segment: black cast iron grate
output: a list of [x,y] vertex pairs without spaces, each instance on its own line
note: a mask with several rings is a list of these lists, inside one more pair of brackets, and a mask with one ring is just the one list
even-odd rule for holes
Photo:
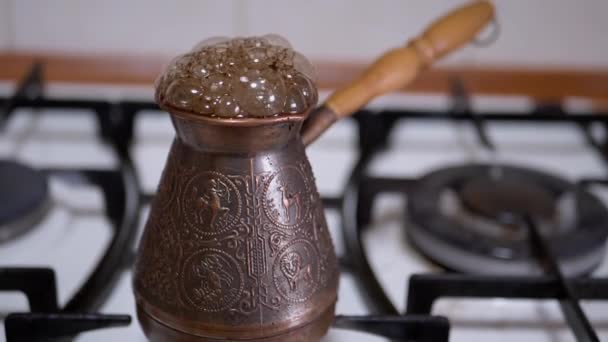
[[[418,274],[410,276],[406,313],[400,313],[389,299],[371,270],[360,235],[370,221],[370,209],[377,194],[389,192],[407,193],[416,179],[393,179],[367,176],[367,167],[378,152],[387,147],[387,139],[394,124],[397,120],[414,119],[470,121],[474,124],[481,144],[490,150],[495,148],[484,129],[484,121],[501,121],[567,122],[579,126],[590,145],[608,162],[608,142],[595,140],[588,130],[591,124],[598,123],[607,126],[608,116],[597,113],[566,114],[561,108],[538,108],[527,115],[517,115],[507,112],[477,114],[471,111],[463,85],[454,81],[454,106],[451,112],[387,110],[380,113],[361,111],[354,118],[359,128],[359,159],[353,168],[343,194],[334,198],[324,198],[325,207],[341,212],[346,254],[341,261],[343,271],[350,272],[355,276],[372,314],[365,316],[336,316],[334,327],[365,332],[401,341],[449,341],[449,319],[431,315],[432,304],[441,297],[559,299],[567,321],[579,341],[598,341],[597,337],[578,303],[580,299],[608,300],[608,279],[588,278],[565,279],[553,255],[536,229],[534,222],[523,213],[522,220],[528,227],[533,248],[548,274],[544,276],[475,276],[451,273],[437,274]],[[102,259],[77,293],[63,308],[58,308],[54,271],[46,268],[0,268],[0,291],[20,291],[26,294],[31,312],[10,314],[5,318],[6,341],[69,341],[83,331],[130,324],[131,316],[95,313],[111,292],[122,271],[132,263],[132,248],[137,227],[137,219],[140,209],[154,195],[142,192],[129,151],[136,115],[143,110],[158,110],[157,106],[150,102],[124,101],[116,102],[70,99],[49,99],[43,97],[42,67],[37,63],[19,85],[13,96],[0,100],[0,129],[4,126],[16,108],[74,108],[91,110],[97,116],[100,137],[112,147],[120,161],[116,170],[92,170],[64,169],[44,170],[52,176],[62,177],[72,182],[83,182],[100,187],[105,195],[106,212],[114,227],[114,235]],[[585,179],[580,184],[608,184],[608,179]]]

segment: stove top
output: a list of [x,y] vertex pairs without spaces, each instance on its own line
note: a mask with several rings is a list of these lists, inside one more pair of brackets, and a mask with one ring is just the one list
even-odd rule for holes
[[[341,283],[334,327],[322,341],[382,341],[386,340],[437,341],[541,341],[598,340],[607,336],[608,265],[605,254],[608,193],[606,127],[608,116],[589,112],[535,107],[519,110],[471,109],[460,84],[455,85],[455,107],[437,108],[435,97],[424,110],[390,110],[390,104],[380,103],[356,114],[352,120],[341,123],[308,149],[341,265]],[[0,183],[0,196],[6,204],[0,212],[0,309],[6,341],[47,341],[60,339],[80,341],[145,340],[134,318],[130,271],[136,245],[173,136],[169,118],[149,100],[108,99],[108,94],[80,96],[52,93],[57,90],[42,83],[42,68],[37,64],[9,96],[0,99]]]

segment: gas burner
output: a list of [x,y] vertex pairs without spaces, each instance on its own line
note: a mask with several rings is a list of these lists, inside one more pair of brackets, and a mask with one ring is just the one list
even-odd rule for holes
[[46,175],[41,172],[14,161],[0,160],[0,203],[3,203],[0,207],[0,243],[8,241],[15,238],[28,231],[38,223],[45,215],[50,207],[49,192],[47,179]]
[[608,231],[603,224],[608,218],[608,211],[598,198],[575,184],[549,174],[527,169],[508,166],[467,165],[440,169],[422,177],[408,197],[408,209],[411,222],[406,229],[411,242],[424,254],[438,263],[459,272],[482,274],[521,275],[540,274],[541,270],[531,252],[527,232],[521,221],[522,215],[529,215],[538,222],[539,228],[554,249],[566,275],[574,276],[587,274],[597,267],[603,258]]
[[518,220],[518,216],[525,213],[537,218],[548,219],[554,217],[558,200],[554,194],[528,179],[509,177],[504,177],[498,174],[490,174],[485,176],[481,176],[467,181],[459,187],[458,192],[459,197],[465,207],[472,212],[490,219],[495,219],[500,222],[511,223]]

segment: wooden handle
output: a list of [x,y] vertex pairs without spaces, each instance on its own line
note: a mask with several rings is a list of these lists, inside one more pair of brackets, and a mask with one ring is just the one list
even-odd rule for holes
[[431,63],[463,45],[474,38],[485,25],[493,18],[494,12],[493,5],[487,1],[476,1],[455,10],[436,21],[420,36],[411,40],[407,46],[391,50],[384,54],[362,73],[358,79],[346,87],[337,90],[326,100],[325,105],[335,113],[338,119],[350,115],[376,97],[402,88],[414,80],[421,70],[428,67]]

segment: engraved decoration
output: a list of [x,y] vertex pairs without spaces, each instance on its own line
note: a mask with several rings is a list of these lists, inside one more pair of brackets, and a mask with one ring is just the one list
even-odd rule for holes
[[319,285],[320,269],[318,263],[318,257],[316,249],[309,241],[301,239],[296,239],[287,244],[280,252],[273,265],[273,281],[277,290],[283,298],[291,302],[303,302],[310,298],[314,293]]
[[[185,315],[207,322],[220,325],[245,325],[258,324],[262,318],[266,322],[276,322],[294,318],[312,306],[320,305],[316,296],[323,291],[335,291],[337,272],[335,256],[310,168],[305,160],[292,160],[278,168],[261,168],[254,158],[247,159],[248,166],[222,168],[182,154],[190,151],[179,145],[167,164],[158,198],[153,204],[140,251],[141,258],[136,270],[136,292],[156,307],[178,317]],[[213,165],[213,170],[204,169]]]
[[194,176],[187,184],[183,193],[182,210],[185,220],[195,231],[204,237],[214,236],[227,231],[238,221],[241,211],[241,195],[238,189],[230,179],[220,173],[212,171],[207,171]]
[[178,174],[179,162],[177,153],[170,153],[164,169],[162,177],[157,190],[158,194],[155,198],[159,205],[164,211],[169,210],[170,206],[174,203],[179,191],[179,179]]
[[141,247],[147,258],[144,260],[138,260],[141,264],[137,268],[142,285],[149,290],[152,295],[160,299],[169,306],[174,306],[178,304],[177,292],[178,262],[181,257],[181,246],[175,230],[170,228],[174,225],[168,217],[163,216],[151,222],[155,222],[147,228],[146,237]]
[[273,223],[281,228],[288,229],[295,229],[305,222],[309,214],[311,204],[309,198],[310,188],[305,176],[299,168],[292,166],[288,166],[283,168],[271,176],[265,187],[263,204],[266,215]]
[[185,261],[182,273],[182,292],[185,296],[188,303],[201,310],[207,312],[215,312],[224,310],[234,304],[240,297],[244,287],[244,279],[243,273],[235,259],[228,254],[220,250],[212,248],[204,248],[194,253]]

